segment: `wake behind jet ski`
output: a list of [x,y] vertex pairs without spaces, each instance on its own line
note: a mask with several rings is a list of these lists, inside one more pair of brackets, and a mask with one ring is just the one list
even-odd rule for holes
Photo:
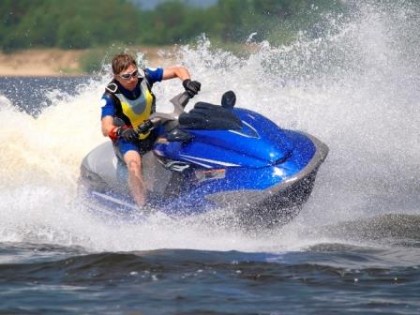
[[[235,107],[236,95],[230,90],[223,95],[221,105],[216,105],[198,101],[188,113],[183,111],[190,98],[185,92],[178,95],[171,100],[174,107],[173,113],[156,113],[151,116],[157,138],[152,150],[143,157],[143,174],[148,184],[150,207],[171,216],[180,217],[195,215],[218,209],[229,209],[243,222],[249,225],[267,226],[286,223],[296,216],[311,194],[318,169],[328,154],[328,147],[316,138],[303,132],[283,129],[267,118],[251,110]],[[115,156],[111,142],[107,141],[94,149],[83,159],[81,166],[80,187],[89,209],[107,216],[115,216],[124,218],[137,217],[139,212],[128,192],[127,183],[127,171],[125,165]]]

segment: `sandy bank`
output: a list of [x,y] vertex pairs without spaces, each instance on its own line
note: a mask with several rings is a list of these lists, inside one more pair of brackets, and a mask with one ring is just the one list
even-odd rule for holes
[[43,76],[80,74],[80,58],[85,52],[81,50],[75,50],[67,51],[55,49],[44,50],[42,49],[25,50],[8,54],[0,53],[0,76]]
[[[81,58],[89,52],[85,50],[71,50],[49,49],[33,49],[23,51],[15,52],[8,54],[0,53],[0,76],[57,76],[82,75],[83,73],[80,66]],[[164,48],[147,48],[141,49],[150,64],[156,66],[162,64],[167,64],[168,60],[165,58],[168,54],[163,53]]]

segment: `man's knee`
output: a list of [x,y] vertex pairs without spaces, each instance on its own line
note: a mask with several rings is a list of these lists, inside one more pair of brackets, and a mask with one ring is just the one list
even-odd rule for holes
[[127,168],[129,172],[136,172],[140,170],[140,165],[141,167],[140,161],[136,160],[131,160],[127,161]]

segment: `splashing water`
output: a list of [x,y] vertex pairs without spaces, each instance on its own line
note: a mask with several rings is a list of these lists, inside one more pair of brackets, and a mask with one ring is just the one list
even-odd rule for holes
[[[304,239],[305,231],[327,224],[391,212],[419,214],[420,170],[420,63],[418,51],[420,39],[417,29],[420,21],[419,7],[408,1],[356,4],[349,3],[351,13],[338,16],[326,15],[317,33],[302,32],[294,43],[288,46],[273,47],[267,42],[257,44],[247,43],[253,51],[248,58],[239,58],[226,51],[213,48],[211,42],[204,38],[195,47],[183,46],[176,57],[178,62],[187,65],[196,80],[201,81],[203,89],[197,99],[217,103],[226,88],[237,93],[237,105],[262,113],[283,127],[302,130],[317,136],[330,147],[330,155],[320,170],[312,196],[299,217],[283,229],[272,232],[269,238],[231,230],[223,226],[207,225],[209,218],[176,222],[157,216],[146,224],[133,225],[117,224],[110,226],[92,217],[77,203],[76,188],[80,162],[88,151],[105,140],[100,133],[99,100],[108,77],[81,85],[73,96],[64,91],[51,92],[48,96],[53,105],[46,108],[36,118],[18,110],[4,97],[0,98],[0,115],[2,122],[0,158],[0,236],[3,241],[46,243],[65,245],[79,245],[92,250],[144,250],[160,248],[181,248],[254,251],[267,250],[278,251],[303,247],[315,240]],[[180,84],[174,80],[156,85],[154,89],[162,109],[180,89]]]

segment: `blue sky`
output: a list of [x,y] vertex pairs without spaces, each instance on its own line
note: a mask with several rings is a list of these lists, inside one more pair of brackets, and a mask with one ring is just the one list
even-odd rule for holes
[[[169,0],[129,0],[132,2],[141,6],[141,8],[149,10],[156,8],[154,7],[160,3],[162,3],[167,1]],[[196,6],[201,7],[207,7],[216,4],[218,0],[183,0],[181,1],[187,4]]]

